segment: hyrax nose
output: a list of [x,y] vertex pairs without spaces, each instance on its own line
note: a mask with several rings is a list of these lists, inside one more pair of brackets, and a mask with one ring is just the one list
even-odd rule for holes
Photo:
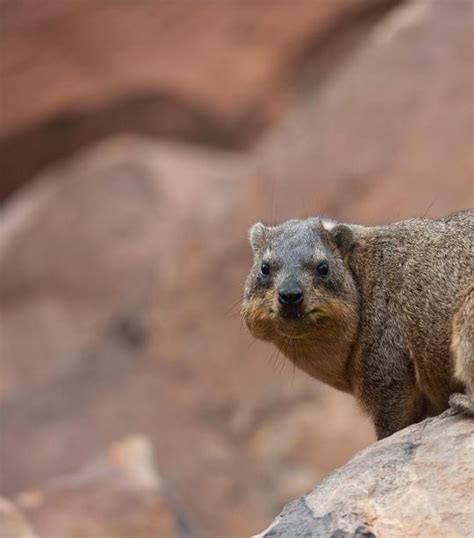
[[303,301],[303,290],[296,283],[291,285],[285,285],[281,287],[278,293],[278,298],[280,303],[284,305],[297,305]]

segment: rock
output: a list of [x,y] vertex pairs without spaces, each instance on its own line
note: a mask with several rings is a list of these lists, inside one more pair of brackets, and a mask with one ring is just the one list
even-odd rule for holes
[[[251,254],[245,239],[248,219],[241,190],[253,175],[252,161],[241,153],[204,150],[181,144],[164,144],[126,136],[105,142],[42,177],[31,188],[12,199],[4,215],[0,244],[2,274],[0,289],[3,338],[0,345],[8,361],[2,361],[2,446],[5,469],[1,485],[10,496],[79,467],[105,445],[137,429],[146,433],[154,445],[165,477],[172,483],[180,503],[189,508],[209,535],[248,534],[249,530],[264,524],[282,502],[303,490],[370,441],[373,429],[348,397],[322,387],[287,367],[282,374],[266,360],[272,351],[259,343],[249,353],[250,337],[239,329],[238,299]],[[268,453],[268,443],[278,428],[288,431],[293,440]],[[347,436],[347,416],[359,427],[351,436]],[[22,338],[26,327],[34,327],[35,338]],[[206,504],[194,493],[198,487],[206,490]],[[326,422],[332,417],[323,434],[317,424]],[[278,480],[284,474],[299,478]]]
[[[466,3],[415,1],[383,17],[357,50],[327,78],[309,87],[293,113],[250,151],[227,150],[130,136],[112,137],[47,170],[6,201],[0,211],[0,366],[2,418],[2,493],[13,499],[23,491],[30,506],[40,503],[43,484],[77,470],[104,448],[135,431],[143,432],[154,446],[164,482],[171,484],[179,506],[192,513],[203,535],[243,535],[265,526],[290,498],[294,499],[373,440],[372,427],[352,399],[303,376],[263,343],[254,343],[240,324],[239,307],[242,285],[252,258],[246,239],[248,226],[258,220],[271,221],[308,212],[373,222],[415,214],[438,214],[461,208],[472,199],[471,154],[471,31]],[[49,3],[77,13],[79,3]],[[267,85],[257,86],[266,101]],[[206,82],[215,88],[215,77],[207,75]],[[26,10],[33,18],[44,11]],[[89,14],[94,1],[82,8]],[[233,100],[230,90],[222,98]]]
[[428,419],[403,430],[382,441],[375,443],[358,454],[344,466],[328,476],[314,489],[303,497],[287,506],[266,531],[256,536],[262,538],[296,536],[315,537],[395,537],[406,536],[424,538],[452,536],[470,536],[474,525],[474,421],[460,416],[452,416],[449,411],[438,417]]
[[235,147],[245,145],[287,109],[296,94],[289,73],[298,70],[317,54],[319,41],[324,43],[324,69],[331,63],[331,44],[333,36],[344,40],[347,32],[351,44],[361,20],[372,19],[372,12],[379,16],[393,4],[393,0],[343,0],[313,3],[306,0],[275,0],[270,11],[265,3],[242,3],[238,1],[180,3],[143,0],[127,3],[50,1],[47,8],[38,13],[35,0],[17,0],[13,2],[1,1],[2,19],[0,73],[2,84],[2,120],[0,128],[0,163],[3,177],[0,187],[1,199],[50,163],[70,155],[80,147],[118,132],[136,132],[156,136],[167,136],[220,146]]
[[4,538],[37,538],[30,525],[26,520],[24,516],[17,507],[10,501],[0,496],[0,535]]
[[279,128],[271,131],[259,147],[259,185],[248,185],[252,190],[272,201],[267,210],[269,219],[287,218],[303,214],[326,214],[332,217],[369,223],[385,222],[415,215],[441,215],[474,205],[472,146],[472,112],[474,48],[472,44],[472,1],[422,0],[401,4],[377,23],[353,57],[315,92],[308,94],[306,102],[284,120]]
[[194,536],[197,530],[192,528],[187,516],[170,497],[166,488],[157,472],[151,443],[145,436],[133,435],[113,444],[107,451],[77,471],[54,477],[33,490],[23,491],[16,496],[16,501],[28,517],[40,536],[80,536],[86,538],[101,536],[117,538],[135,536],[155,536],[180,537],[191,532]]
[[[315,40],[339,19],[363,2],[359,0],[346,0],[314,6],[303,0],[297,0],[290,5],[284,0],[275,0],[270,11],[265,4],[242,5],[237,1],[214,4],[156,4],[147,0],[116,6],[97,1],[66,5],[60,0],[50,2],[47,10],[38,13],[34,10],[35,0],[19,0],[2,5],[2,72],[4,108],[2,134],[13,131],[65,109],[79,109],[122,96],[166,88],[176,95],[187,96],[192,102],[202,102],[233,117],[249,109],[260,101],[270,101],[267,89],[272,83],[274,93],[282,92],[278,85],[286,66],[286,61],[309,39]],[[35,87],[34,99],[26,88]],[[222,91],[223,83],[233,91]],[[40,83],[46,80],[50,83],[46,86]],[[216,84],[217,73],[221,84]]]
[[[205,190],[216,190],[216,196],[206,206],[207,220],[223,216],[230,203],[236,179],[246,173],[246,163],[239,153],[197,149],[182,145],[152,144],[129,136],[102,145],[41,177],[24,193],[11,201],[1,214],[2,226],[0,233],[0,315],[2,322],[1,355],[9,357],[3,368],[0,395],[12,396],[18,386],[31,386],[69,367],[76,350],[93,342],[95,337],[122,308],[143,303],[153,285],[165,289],[176,285],[173,262],[183,247],[186,220]],[[36,340],[21,337],[26,331],[35,331]],[[186,194],[179,188],[183,184],[188,184]],[[219,196],[218,183],[224,189]]]

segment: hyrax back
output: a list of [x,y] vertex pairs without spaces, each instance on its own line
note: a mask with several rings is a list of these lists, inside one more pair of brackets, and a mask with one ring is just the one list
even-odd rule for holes
[[[293,220],[271,228],[258,223],[250,230],[250,240],[254,253],[254,265],[247,279],[242,314],[253,336],[272,342],[297,366],[316,378],[356,396],[373,419],[379,438],[447,408],[450,394],[465,389],[474,395],[474,211],[464,211],[443,219],[411,219],[388,225],[369,227],[340,223],[320,218]],[[452,400],[454,407],[472,412],[472,400],[457,394]]]

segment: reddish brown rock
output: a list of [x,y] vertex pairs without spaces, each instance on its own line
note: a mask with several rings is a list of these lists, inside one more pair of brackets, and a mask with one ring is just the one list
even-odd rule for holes
[[[52,162],[66,157],[87,144],[118,132],[133,132],[156,136],[166,136],[224,147],[244,147],[292,104],[299,85],[295,76],[310,62],[312,71],[322,77],[339,57],[342,42],[345,50],[362,35],[362,30],[398,0],[340,0],[318,2],[277,0],[270,2],[244,3],[237,0],[222,2],[160,2],[145,0],[122,2],[48,0],[48,7],[38,12],[35,0],[1,0],[0,66],[2,120],[0,130],[0,162],[3,178],[0,188],[0,198],[6,196]],[[323,56],[318,62],[318,53],[322,46]]]
[[135,435],[124,439],[111,446],[108,451],[77,471],[55,477],[34,490],[24,491],[17,495],[17,502],[28,516],[40,536],[54,536],[94,538],[98,536],[106,536],[112,538],[128,538],[132,536],[182,536],[183,529],[195,533],[197,529],[191,529],[186,514],[180,511],[170,500],[156,470],[151,443],[142,436]]
[[[442,0],[422,0],[401,5],[383,18],[372,30],[355,56],[294,114],[288,117],[280,128],[271,132],[260,149],[262,177],[259,193],[272,201],[267,210],[269,217],[286,218],[294,215],[323,213],[336,218],[370,223],[394,220],[413,215],[441,215],[474,205],[473,121],[472,114],[474,87],[472,72],[474,53],[472,29],[473,3],[469,0],[450,2]],[[251,184],[252,193],[258,188]]]
[[[253,173],[251,163],[240,155],[144,142],[138,139],[120,139],[103,144],[38,183],[28,204],[27,192],[11,204],[1,243],[3,277],[0,284],[1,312],[7,337],[1,344],[11,360],[1,366],[10,376],[3,376],[5,489],[10,495],[78,467],[103,446],[137,429],[146,433],[154,443],[163,473],[173,484],[178,501],[193,513],[200,526],[209,534],[246,534],[262,523],[289,497],[309,485],[370,440],[373,431],[349,399],[319,386],[288,368],[282,373],[266,360],[272,351],[259,344],[249,351],[250,337],[239,327],[238,298],[251,253],[245,240],[247,220],[242,212],[242,188]],[[268,444],[274,428],[286,431],[293,441],[269,449]],[[16,335],[39,321],[43,322],[42,339],[22,339]],[[322,437],[318,427],[309,432],[311,404],[315,409],[314,419],[320,423],[333,416]],[[349,413],[360,426],[356,435],[347,437],[345,417]],[[67,312],[58,336],[54,313]],[[206,503],[194,493],[199,487],[206,489]],[[298,408],[304,409],[304,418],[298,419]],[[334,444],[342,446],[336,453],[330,449]],[[309,446],[319,446],[319,450],[307,452]]]
[[[166,90],[234,118],[251,110],[257,105],[265,110],[263,116],[272,115],[271,109],[279,109],[279,101],[285,98],[285,72],[292,57],[309,40],[315,40],[347,13],[364,4],[361,0],[340,0],[315,4],[304,0],[276,0],[269,5],[265,2],[243,4],[237,0],[222,2],[157,2],[146,0],[118,4],[98,1],[65,3],[61,0],[49,0],[47,9],[38,11],[34,0],[2,0],[2,59],[0,68],[3,84],[4,114],[2,120],[2,134],[14,131],[64,110],[85,108],[129,95]],[[370,4],[377,5],[380,1],[370,0]]]
[[37,536],[32,529],[30,525],[17,507],[10,501],[4,498],[0,498],[0,536],[7,538],[37,538]]
[[[202,228],[223,217],[233,204],[232,197],[238,185],[238,178],[247,174],[245,161],[232,154],[165,145],[160,146],[125,138],[98,147],[87,156],[79,156],[67,166],[53,172],[11,203],[3,214],[4,225],[0,233],[1,278],[0,283],[0,312],[3,338],[0,343],[2,354],[10,359],[4,364],[0,391],[1,395],[13,395],[17,387],[34,385],[70,368],[77,350],[94,341],[98,334],[117,313],[135,303],[141,304],[155,282],[171,298],[173,288],[179,286],[175,267],[202,238]],[[206,267],[204,258],[198,257],[196,266],[188,265],[188,272],[202,272]],[[23,338],[24,332],[32,332],[36,338]],[[206,202],[206,192],[213,192],[214,196]],[[193,226],[193,234],[187,234],[187,228]],[[221,249],[210,242],[208,248]],[[207,204],[200,211],[199,203]]]

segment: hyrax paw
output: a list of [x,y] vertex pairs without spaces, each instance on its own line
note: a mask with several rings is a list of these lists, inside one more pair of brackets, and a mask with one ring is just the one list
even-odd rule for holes
[[467,395],[457,393],[450,395],[449,401],[449,405],[455,413],[462,413],[466,414],[470,416],[474,416],[474,401]]

